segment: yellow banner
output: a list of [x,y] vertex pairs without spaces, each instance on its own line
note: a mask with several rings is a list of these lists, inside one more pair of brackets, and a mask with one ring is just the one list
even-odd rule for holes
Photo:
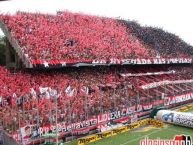
[[129,130],[127,126],[122,126],[124,127],[120,127],[116,129],[113,129],[112,131],[112,135],[116,135],[122,133],[123,133]]
[[181,109],[175,110],[178,112],[186,112],[192,109],[193,109],[193,104],[190,104],[190,105],[179,108]]
[[109,131],[102,132],[97,134],[97,136],[96,140],[98,140],[112,136],[112,131],[111,130]]
[[95,142],[96,138],[96,135],[93,135],[83,138],[78,139],[78,145],[84,145],[88,143]]
[[161,126],[162,124],[161,122],[151,119],[146,119],[139,121],[135,123],[129,124],[130,125],[120,127],[109,131],[107,131],[93,135],[83,138],[78,139],[78,145],[84,145],[88,143],[94,142],[98,140],[102,140],[101,139],[110,137],[118,134],[123,133],[130,130],[138,128],[142,126],[144,126],[148,124],[151,124],[157,126]]
[[149,119],[149,124],[150,124],[156,127],[160,127],[159,128],[164,126],[164,123],[160,121],[152,119]]

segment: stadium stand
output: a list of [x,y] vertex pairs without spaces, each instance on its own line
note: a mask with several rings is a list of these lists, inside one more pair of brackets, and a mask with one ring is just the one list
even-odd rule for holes
[[177,55],[181,58],[187,58],[191,56],[192,47],[188,45],[177,37],[171,34],[164,32],[163,30],[150,28],[143,28],[134,23],[129,23],[129,21],[122,21],[114,19],[73,13],[67,12],[59,12],[55,15],[35,13],[17,12],[17,14],[11,15],[0,15],[1,26],[4,32],[9,34],[13,43],[16,43],[19,50],[21,59],[27,59],[31,65],[30,67],[42,64],[46,67],[59,64],[66,66],[66,64],[87,63],[91,63],[97,61],[104,63],[113,59],[120,61],[126,59],[141,59],[139,58],[147,59],[159,57],[160,58],[169,58],[174,57]]
[[56,15],[35,14],[19,12],[15,15],[6,15],[1,18],[6,25],[13,38],[15,38],[22,50],[23,54],[27,55],[32,63],[37,63],[43,61],[48,61],[52,60],[53,63],[59,61],[77,61],[82,62],[95,59],[125,58],[130,57],[137,57],[138,58],[147,56],[148,52],[139,41],[126,32],[126,28],[115,20],[108,18],[101,18],[93,16],[74,14],[67,12],[63,13],[59,13],[55,16]]
[[[166,69],[161,75],[155,74],[160,70],[165,70],[160,68],[158,70],[150,69],[143,69],[132,67],[134,68],[123,68],[123,70],[119,68],[106,68],[102,67],[90,69],[91,68],[84,68],[74,71],[72,70],[44,72],[34,71],[25,71],[11,72],[2,66],[0,69],[1,80],[0,84],[5,87],[0,89],[1,103],[1,107],[5,108],[11,106],[11,108],[18,111],[22,111],[22,109],[28,112],[23,120],[21,119],[22,126],[24,125],[37,123],[37,111],[33,109],[38,107],[42,125],[46,125],[50,123],[50,118],[53,114],[48,112],[55,109],[55,95],[58,102],[58,113],[59,111],[58,120],[60,121],[64,120],[68,123],[82,121],[90,117],[101,113],[123,109],[127,106],[136,106],[138,102],[144,107],[150,103],[151,110],[155,101],[155,106],[163,104],[165,102],[156,102],[163,99],[161,95],[175,95],[187,91],[187,92],[191,91],[193,87],[191,84],[193,80],[191,82],[192,75],[183,75],[188,73],[192,74],[188,68],[183,68],[183,72],[175,68],[171,71]],[[123,72],[130,72],[131,76],[122,78]],[[6,108],[8,120],[14,117],[9,115],[9,109]],[[141,75],[137,72],[143,72],[143,76],[133,76],[135,71],[135,75]],[[143,108],[144,112],[145,111],[150,109]],[[34,112],[29,114],[29,111]],[[170,72],[174,73],[169,74]],[[147,86],[149,87],[142,87]]]
[[[43,134],[43,129],[48,125],[53,130],[53,125],[58,123],[64,128],[60,130],[60,136],[68,140],[69,134],[76,137],[80,137],[80,135],[86,135],[90,132],[98,132],[99,126],[103,126],[104,129],[109,124],[116,124],[122,122],[131,122],[131,115],[135,115],[139,118],[149,114],[152,108],[159,106],[164,106],[170,108],[193,101],[192,47],[176,36],[160,29],[148,27],[142,27],[135,22],[102,17],[92,16],[75,13],[65,12],[59,12],[55,15],[36,13],[17,12],[13,15],[4,14],[0,16],[0,25],[6,36],[6,53],[10,49],[9,57],[14,56],[16,60],[22,59],[22,66],[15,69],[8,69],[2,65],[0,68],[0,117],[3,122],[3,128],[11,134],[18,142],[22,142],[18,134],[20,134],[18,130],[27,126],[40,128],[38,133]],[[59,64],[59,69],[46,69]],[[67,67],[78,63],[77,67]],[[29,136],[34,139],[36,135]],[[28,69],[36,67],[40,69]],[[94,66],[100,64],[105,66]],[[90,63],[93,67],[88,67]]]
[[184,57],[192,55],[192,53],[193,47],[185,42],[177,36],[168,32],[166,32],[159,28],[145,27],[139,26],[141,25],[136,22],[132,21],[120,20],[120,22],[124,24],[128,29],[129,34],[131,34],[131,33],[144,43],[149,47],[155,49],[159,52],[159,55],[166,57],[170,56],[171,57],[179,56]]

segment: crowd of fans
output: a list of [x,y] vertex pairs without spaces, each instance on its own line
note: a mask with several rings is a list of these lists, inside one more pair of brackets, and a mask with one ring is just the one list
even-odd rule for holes
[[[0,67],[0,86],[2,86],[0,90],[0,101],[1,117],[8,121],[18,117],[18,112],[22,112],[23,114],[20,120],[20,125],[31,124],[40,123],[45,125],[55,121],[55,112],[56,104],[57,102],[58,116],[58,121],[64,121],[67,123],[77,122],[85,120],[93,116],[106,112],[120,110],[126,107],[133,106],[139,104],[143,105],[162,99],[162,93],[168,90],[167,94],[173,94],[182,92],[182,90],[186,91],[193,88],[192,84],[176,85],[177,86],[169,85],[161,86],[157,88],[146,90],[141,89],[141,85],[164,80],[187,80],[192,78],[192,71],[187,68],[186,67],[180,70],[179,68],[160,68],[150,69],[146,68],[122,67],[109,67],[111,68],[97,67],[92,69],[88,68],[83,68],[79,69],[71,68],[67,70],[48,71],[29,71],[27,70],[12,72],[3,67]],[[145,73],[149,72],[154,73],[164,69],[167,71],[175,69],[175,74],[152,75],[136,77],[123,77],[119,74],[129,73],[136,74],[141,72]]]
[[141,41],[146,44],[147,48],[152,48],[159,52],[159,55],[163,57],[177,57],[175,56],[182,57],[186,57],[192,55],[193,55],[193,47],[182,40],[182,39],[175,35],[171,33],[165,31],[159,28],[148,27],[142,26],[136,22],[132,21],[120,20],[120,22],[124,24],[128,29],[128,33],[133,35],[135,36]]
[[161,29],[149,27],[142,27],[138,24],[136,22],[102,17],[92,16],[75,13],[65,12],[59,12],[55,15],[48,14],[34,13],[18,12],[13,15],[0,15],[0,20],[5,24],[12,36],[18,43],[22,50],[24,56],[30,60],[32,64],[37,64],[46,61],[54,64],[56,63],[73,61],[80,62],[95,60],[123,59],[134,58],[153,58],[158,56],[166,58],[171,57],[189,57],[192,53],[193,48],[178,37]]
[[[158,83],[162,81],[188,80],[192,80],[192,71],[190,67],[174,67],[162,66],[156,67],[141,66],[136,68],[132,66],[118,66],[106,67],[101,66],[99,67],[92,67],[70,68],[63,70],[26,70],[14,71],[8,70],[4,67],[0,67],[0,118],[4,119],[5,126],[13,126],[13,122],[17,122],[21,126],[28,124],[38,124],[45,125],[53,123],[56,119],[56,114],[58,114],[58,122],[65,122],[68,124],[85,120],[99,114],[122,109],[131,106],[144,105],[152,103],[158,100],[163,100],[163,93],[167,96],[185,92],[193,89],[192,83],[167,84],[154,87],[150,89],[143,89],[142,86],[156,82]],[[90,60],[107,60],[113,58],[117,59],[136,58],[151,58],[159,56],[166,58],[169,57],[189,57],[192,53],[192,47],[187,44],[175,35],[166,32],[160,29],[148,27],[141,27],[138,23],[127,21],[101,17],[84,15],[67,12],[59,12],[55,15],[35,13],[29,13],[19,12],[13,15],[0,15],[0,19],[6,26],[11,35],[20,46],[24,55],[34,64],[41,62],[56,62],[75,61],[82,62]]]
[[109,18],[105,18],[94,16],[75,14],[68,12],[60,12],[56,15],[43,14],[37,13],[29,13],[19,12],[14,15],[2,15],[0,19],[7,27],[10,32],[12,37],[16,40],[21,47],[23,54],[27,54],[30,60],[34,63],[39,60],[54,60],[58,61],[63,60],[76,60],[81,61],[97,59],[107,59],[114,58],[118,59],[131,58],[143,58],[148,56],[148,52],[142,44],[130,34],[128,34],[126,30],[127,28],[120,23],[114,19]]

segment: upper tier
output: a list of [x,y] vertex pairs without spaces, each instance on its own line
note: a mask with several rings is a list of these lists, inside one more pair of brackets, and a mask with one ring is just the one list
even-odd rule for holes
[[[182,40],[175,36],[169,33],[163,33],[163,30],[158,29],[159,31],[153,31],[154,28],[145,29],[140,26],[136,27],[128,21],[116,20],[116,19],[93,16],[67,12],[59,12],[55,15],[35,13],[18,12],[13,15],[0,15],[0,25],[12,45],[23,61],[26,67],[30,68],[35,67],[62,67],[70,65],[76,66],[87,65],[121,64],[157,64],[180,63],[192,63],[192,54],[187,51],[193,50],[193,48],[184,42],[183,47],[181,44]],[[157,45],[159,41],[161,45]],[[168,49],[164,49],[166,45]],[[175,42],[175,45],[171,44]],[[179,47],[182,49],[177,49]]]

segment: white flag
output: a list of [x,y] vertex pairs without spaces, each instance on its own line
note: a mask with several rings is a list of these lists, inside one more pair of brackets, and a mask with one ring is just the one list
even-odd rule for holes
[[49,88],[50,97],[51,96],[56,96],[57,94],[57,90]]
[[31,87],[30,92],[33,97],[37,96],[36,91],[32,88]]
[[49,88],[47,87],[42,88],[44,87],[40,87],[39,89],[41,94],[47,92]]
[[73,89],[69,86],[68,86],[65,91],[66,94],[71,97],[73,96],[76,90],[75,88]]
[[89,88],[85,86],[84,85],[81,89],[82,92],[86,94],[90,93],[89,92]]

